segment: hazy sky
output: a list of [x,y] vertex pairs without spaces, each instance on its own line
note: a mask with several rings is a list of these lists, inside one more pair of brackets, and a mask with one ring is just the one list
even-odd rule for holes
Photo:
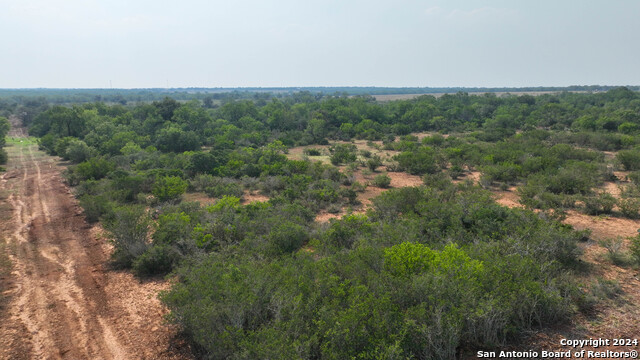
[[460,1],[376,0],[228,0],[224,1],[174,0],[0,0],[0,88],[47,87],[108,88],[111,83],[114,88],[179,87],[314,86],[463,86],[467,87],[601,85],[640,85],[640,1],[605,0]]

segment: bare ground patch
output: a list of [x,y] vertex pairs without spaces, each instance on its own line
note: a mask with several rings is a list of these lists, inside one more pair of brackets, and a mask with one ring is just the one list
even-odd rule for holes
[[498,204],[511,208],[518,207],[524,208],[524,206],[519,203],[519,197],[517,193],[517,187],[512,187],[505,191],[493,191],[494,196],[495,194],[495,199]]

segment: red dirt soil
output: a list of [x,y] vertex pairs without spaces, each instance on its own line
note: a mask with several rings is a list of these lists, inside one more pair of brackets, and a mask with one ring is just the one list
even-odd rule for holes
[[0,280],[7,306],[0,308],[0,359],[189,359],[188,347],[177,338],[175,329],[164,324],[163,316],[167,311],[157,298],[158,291],[169,287],[165,281],[152,281],[141,283],[128,273],[109,270],[108,265],[110,250],[99,231],[87,224],[76,201],[60,177],[61,168],[55,159],[37,151],[34,143],[9,146],[10,160],[7,172],[0,179],[0,188],[6,196],[0,197],[0,205],[5,209],[0,227],[0,240],[6,243],[5,247],[12,264],[12,274]]

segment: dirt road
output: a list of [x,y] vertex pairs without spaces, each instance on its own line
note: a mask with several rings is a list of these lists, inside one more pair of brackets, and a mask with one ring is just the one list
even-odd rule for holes
[[[76,201],[61,179],[62,166],[58,165],[58,160],[37,150],[37,145],[26,137],[10,143],[7,149],[11,158],[6,173],[0,176],[0,242],[10,261],[11,273],[0,277],[0,355],[0,359],[180,359],[188,357],[186,347],[176,340],[175,331],[163,323],[165,311],[155,294],[168,286],[162,281],[141,283],[127,273],[108,269],[109,247],[98,229],[87,224]],[[13,132],[19,137],[23,132]]]

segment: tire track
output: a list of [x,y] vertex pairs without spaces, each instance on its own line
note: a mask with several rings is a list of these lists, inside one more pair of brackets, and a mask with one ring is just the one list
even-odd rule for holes
[[54,172],[42,170],[34,154],[33,146],[20,146],[17,167],[21,169],[22,188],[15,182],[10,186],[13,193],[9,200],[14,212],[15,225],[12,237],[15,245],[14,270],[17,279],[13,303],[9,311],[10,316],[25,329],[25,337],[34,358],[68,359],[89,359],[94,358],[117,359],[131,358],[110,327],[110,322],[105,320],[111,313],[103,289],[106,284],[100,266],[106,260],[103,253],[91,254],[82,244],[90,235],[82,217],[75,216],[75,207],[63,185],[56,181]]
[[25,142],[11,147],[9,171],[0,178],[0,186],[10,194],[5,201],[11,208],[0,214],[10,214],[9,218],[0,222],[0,241],[4,240],[11,249],[10,259],[13,264],[9,290],[5,292],[11,300],[6,309],[0,308],[0,359],[187,359],[192,357],[188,346],[176,339],[176,330],[163,324],[162,316],[167,312],[156,297],[157,292],[167,288],[168,284],[163,281],[140,283],[129,273],[107,271],[110,249],[92,227],[87,224],[75,200],[60,178],[61,168],[53,163],[54,159],[36,151],[36,144]]

